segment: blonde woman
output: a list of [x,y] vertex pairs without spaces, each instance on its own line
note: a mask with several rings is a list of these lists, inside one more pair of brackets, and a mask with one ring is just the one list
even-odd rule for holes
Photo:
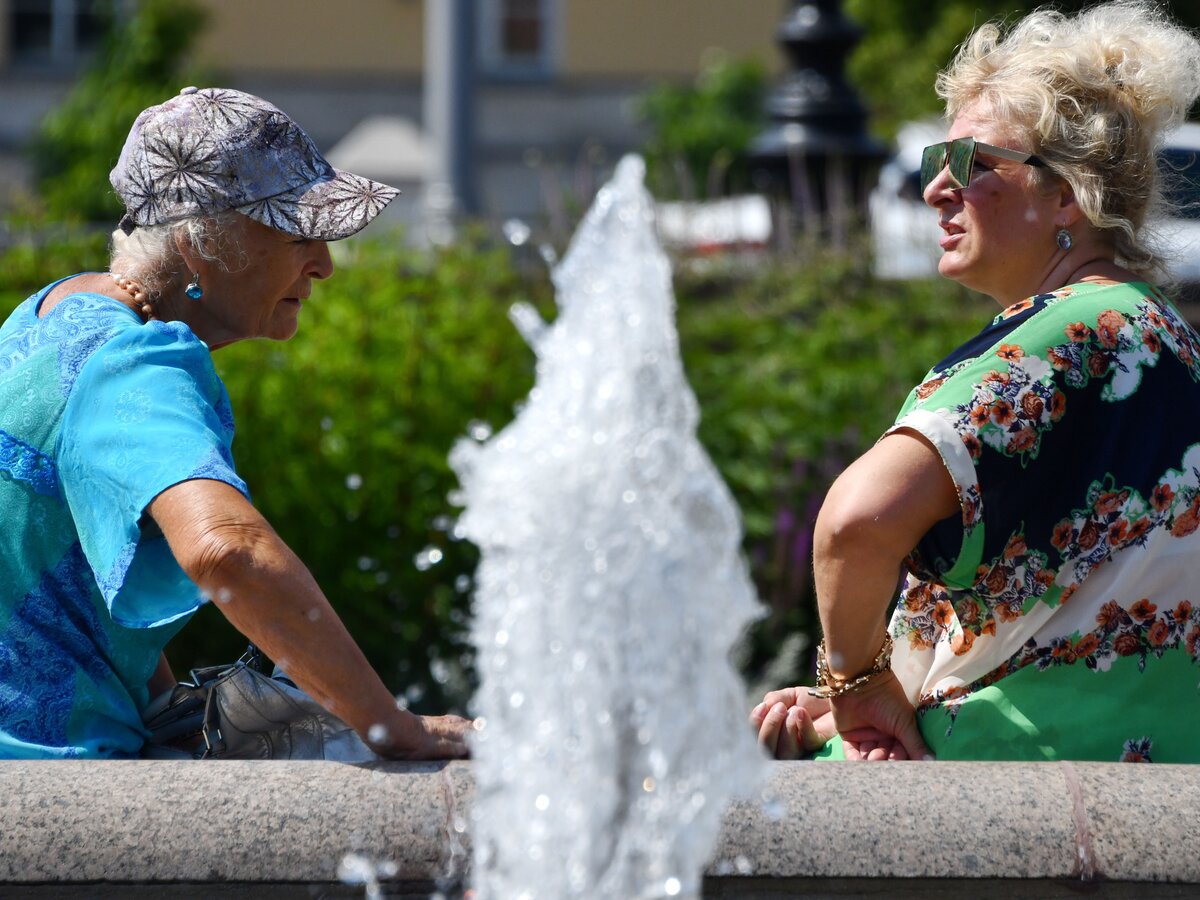
[[[1200,92],[1200,43],[1149,1],[1097,5],[1073,17],[1042,9],[1009,27],[987,24],[971,35],[937,83],[950,123],[947,141],[925,148],[921,173],[924,198],[942,229],[939,273],[994,298],[1002,310],[978,335],[936,364],[910,395],[890,431],[834,483],[819,517],[815,542],[816,585],[824,635],[817,695],[798,687],[769,694],[750,716],[763,744],[784,758],[824,747],[821,755],[857,759],[1073,759],[1200,762],[1200,386],[1200,339],[1154,283],[1162,263],[1145,230],[1162,195],[1155,157],[1167,128],[1181,121]],[[888,622],[900,575],[905,579]]]

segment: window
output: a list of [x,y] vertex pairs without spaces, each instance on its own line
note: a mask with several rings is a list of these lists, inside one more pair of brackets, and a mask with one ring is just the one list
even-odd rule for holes
[[112,5],[105,0],[9,0],[10,21],[9,32],[9,58],[16,65],[63,67],[72,66],[88,55],[99,43],[104,33],[106,21],[102,11]]
[[560,0],[481,0],[479,7],[479,50],[481,71],[486,74],[521,77],[545,77],[551,74],[554,66],[557,13]]

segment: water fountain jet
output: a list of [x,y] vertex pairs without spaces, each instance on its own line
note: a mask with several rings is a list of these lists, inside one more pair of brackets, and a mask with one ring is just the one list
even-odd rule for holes
[[473,821],[477,898],[699,897],[702,869],[713,852],[725,803],[734,795],[750,793],[766,770],[745,722],[743,687],[728,658],[732,645],[759,609],[740,549],[740,522],[730,494],[696,438],[698,409],[680,362],[669,263],[655,239],[652,201],[643,186],[644,164],[627,156],[598,196],[553,275],[560,315],[548,326],[530,306],[516,309],[512,318],[537,355],[537,382],[512,424],[483,442],[462,440],[451,454],[466,504],[458,529],[480,547],[473,630],[481,681],[476,707],[483,725],[474,742],[476,793]]

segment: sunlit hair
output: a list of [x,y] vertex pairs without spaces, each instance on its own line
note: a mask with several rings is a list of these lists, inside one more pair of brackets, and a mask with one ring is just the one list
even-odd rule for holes
[[172,282],[187,281],[190,276],[176,243],[176,235],[180,235],[200,258],[217,263],[227,271],[232,271],[244,263],[240,238],[246,221],[245,217],[233,211],[224,211],[211,216],[187,218],[163,225],[139,226],[127,235],[119,228],[111,235],[110,270],[137,281],[153,296],[161,294]]
[[937,89],[951,119],[977,101],[987,106],[998,127],[1044,160],[1051,170],[1029,170],[1044,180],[1059,175],[1069,183],[1085,216],[1112,242],[1117,260],[1142,277],[1161,275],[1164,259],[1147,243],[1144,225],[1164,204],[1156,157],[1168,129],[1182,121],[1200,92],[1200,40],[1173,22],[1150,0],[1116,0],[1070,16],[1048,9],[1038,9],[1010,27],[989,23],[977,29],[960,48],[950,66],[938,76]]

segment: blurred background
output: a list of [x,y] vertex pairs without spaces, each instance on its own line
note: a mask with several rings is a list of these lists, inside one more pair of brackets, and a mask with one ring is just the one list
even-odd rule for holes
[[[392,689],[416,710],[465,709],[474,680],[468,633],[475,552],[455,534],[454,480],[445,459],[454,440],[503,427],[533,382],[533,358],[506,317],[512,302],[527,300],[554,317],[550,271],[596,191],[623,153],[641,152],[659,208],[659,230],[674,262],[681,350],[703,413],[700,436],[742,506],[746,555],[768,615],[737,651],[752,691],[810,679],[815,621],[810,574],[812,523],[831,479],[880,434],[924,371],[993,316],[993,302],[936,279],[936,229],[916,190],[920,148],[942,136],[933,78],[972,27],[998,15],[1018,15],[1036,4],[993,0],[653,0],[0,0],[0,316],[42,285],[80,270],[105,270],[107,239],[121,212],[107,178],[135,115],[188,85],[233,87],[266,97],[304,127],[333,164],[396,185],[405,192],[365,235],[337,245],[338,276],[317,288],[292,342],[239,344],[215,356],[238,416],[235,457],[258,505],[314,573]],[[1175,291],[1189,314],[1199,278],[1200,125],[1174,133],[1163,155],[1177,205],[1162,238],[1178,251]],[[240,640],[215,609],[205,608],[168,650],[177,672],[239,656]],[[1173,15],[1200,27],[1200,8],[1177,2]]]

